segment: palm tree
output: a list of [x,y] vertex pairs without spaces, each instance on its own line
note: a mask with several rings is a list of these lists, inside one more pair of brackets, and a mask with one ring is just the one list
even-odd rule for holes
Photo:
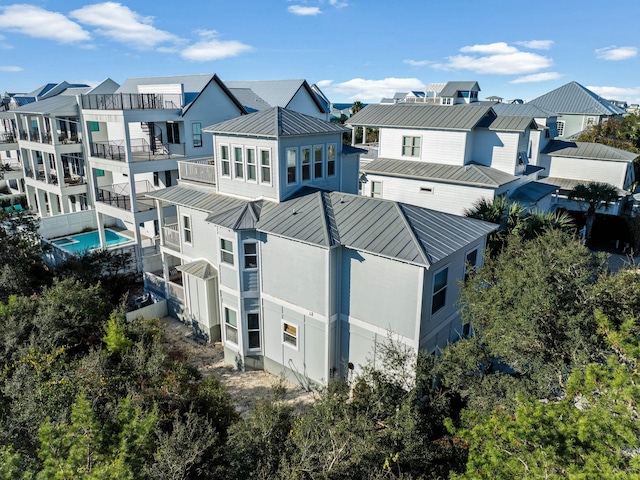
[[351,113],[351,115],[354,115],[364,108],[364,107],[361,101],[356,100],[353,104],[350,109]]
[[568,199],[578,201],[586,205],[585,218],[585,242],[589,241],[596,215],[596,211],[601,208],[608,209],[611,203],[616,201],[619,197],[618,189],[610,184],[602,182],[589,182],[579,184],[574,187],[568,195]]

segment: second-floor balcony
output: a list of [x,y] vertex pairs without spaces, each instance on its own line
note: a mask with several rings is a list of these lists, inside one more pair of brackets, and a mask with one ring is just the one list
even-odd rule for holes
[[207,160],[183,161],[178,163],[179,169],[179,176],[181,180],[187,180],[212,185],[216,185],[216,173],[214,159],[205,159]]
[[177,251],[180,251],[180,237],[179,228],[178,224],[170,224],[163,227],[164,245]]
[[16,143],[17,139],[15,133],[6,132],[4,133],[0,133],[0,143],[6,144],[7,143]]
[[[101,187],[97,189],[97,201],[108,204],[114,207],[130,211],[132,211],[132,197],[129,188],[129,183],[125,184],[115,184]],[[154,200],[147,198],[145,194],[152,189],[148,181],[136,182],[136,197],[137,211],[139,212],[151,210],[155,208]]]
[[[140,138],[138,139],[132,139],[130,143],[130,162],[161,160],[176,158],[180,158],[185,156],[185,143],[175,144],[156,143],[151,144],[145,139]],[[96,142],[91,142],[91,155],[95,157],[124,162],[127,162],[127,149],[124,143],[124,139],[120,141]]]
[[182,107],[182,95],[178,94],[129,93],[116,93],[112,94],[93,94],[81,95],[82,105],[82,109],[105,110],[155,110],[178,109]]

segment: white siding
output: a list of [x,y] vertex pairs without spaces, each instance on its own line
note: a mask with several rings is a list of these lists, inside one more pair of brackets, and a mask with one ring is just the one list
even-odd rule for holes
[[492,167],[507,173],[514,175],[516,168],[519,136],[517,133],[497,132],[486,130],[478,130],[474,132],[473,155],[473,160],[480,164]]
[[311,97],[308,91],[303,87],[301,87],[286,107],[286,108],[324,120],[328,120],[328,114],[321,112],[316,102]]
[[627,162],[618,162],[569,158],[543,155],[540,157],[547,157],[549,163],[548,176],[588,181],[604,182],[609,183],[624,190],[628,164]]
[[[383,158],[412,160],[455,165],[463,165],[465,161],[467,138],[467,132],[399,129],[381,129],[379,157]],[[421,137],[420,157],[402,156],[403,136]]]

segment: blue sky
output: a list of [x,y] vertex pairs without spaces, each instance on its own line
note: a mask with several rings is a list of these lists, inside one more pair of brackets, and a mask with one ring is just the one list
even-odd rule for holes
[[89,1],[65,0],[0,5],[0,91],[27,92],[45,83],[65,81],[94,85],[108,77],[119,83],[130,77],[216,72],[222,80],[249,80],[303,78],[318,84],[333,102],[375,102],[397,91],[422,90],[428,83],[452,80],[478,80],[482,98],[493,95],[529,100],[569,82],[576,81],[605,97],[640,103],[640,30],[636,25],[640,14],[640,1],[619,0],[614,3],[597,0],[541,0],[530,2],[507,0],[476,1],[466,0],[398,0],[391,2],[373,0],[203,0],[179,2],[130,1],[93,3]]

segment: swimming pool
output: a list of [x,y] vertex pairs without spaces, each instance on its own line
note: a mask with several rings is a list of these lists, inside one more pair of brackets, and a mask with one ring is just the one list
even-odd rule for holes
[[[62,249],[72,253],[83,253],[100,247],[99,231],[95,230],[90,232],[72,235],[56,239],[51,241],[52,244]],[[106,246],[108,247],[128,243],[133,243],[133,240],[108,229],[105,229]]]

